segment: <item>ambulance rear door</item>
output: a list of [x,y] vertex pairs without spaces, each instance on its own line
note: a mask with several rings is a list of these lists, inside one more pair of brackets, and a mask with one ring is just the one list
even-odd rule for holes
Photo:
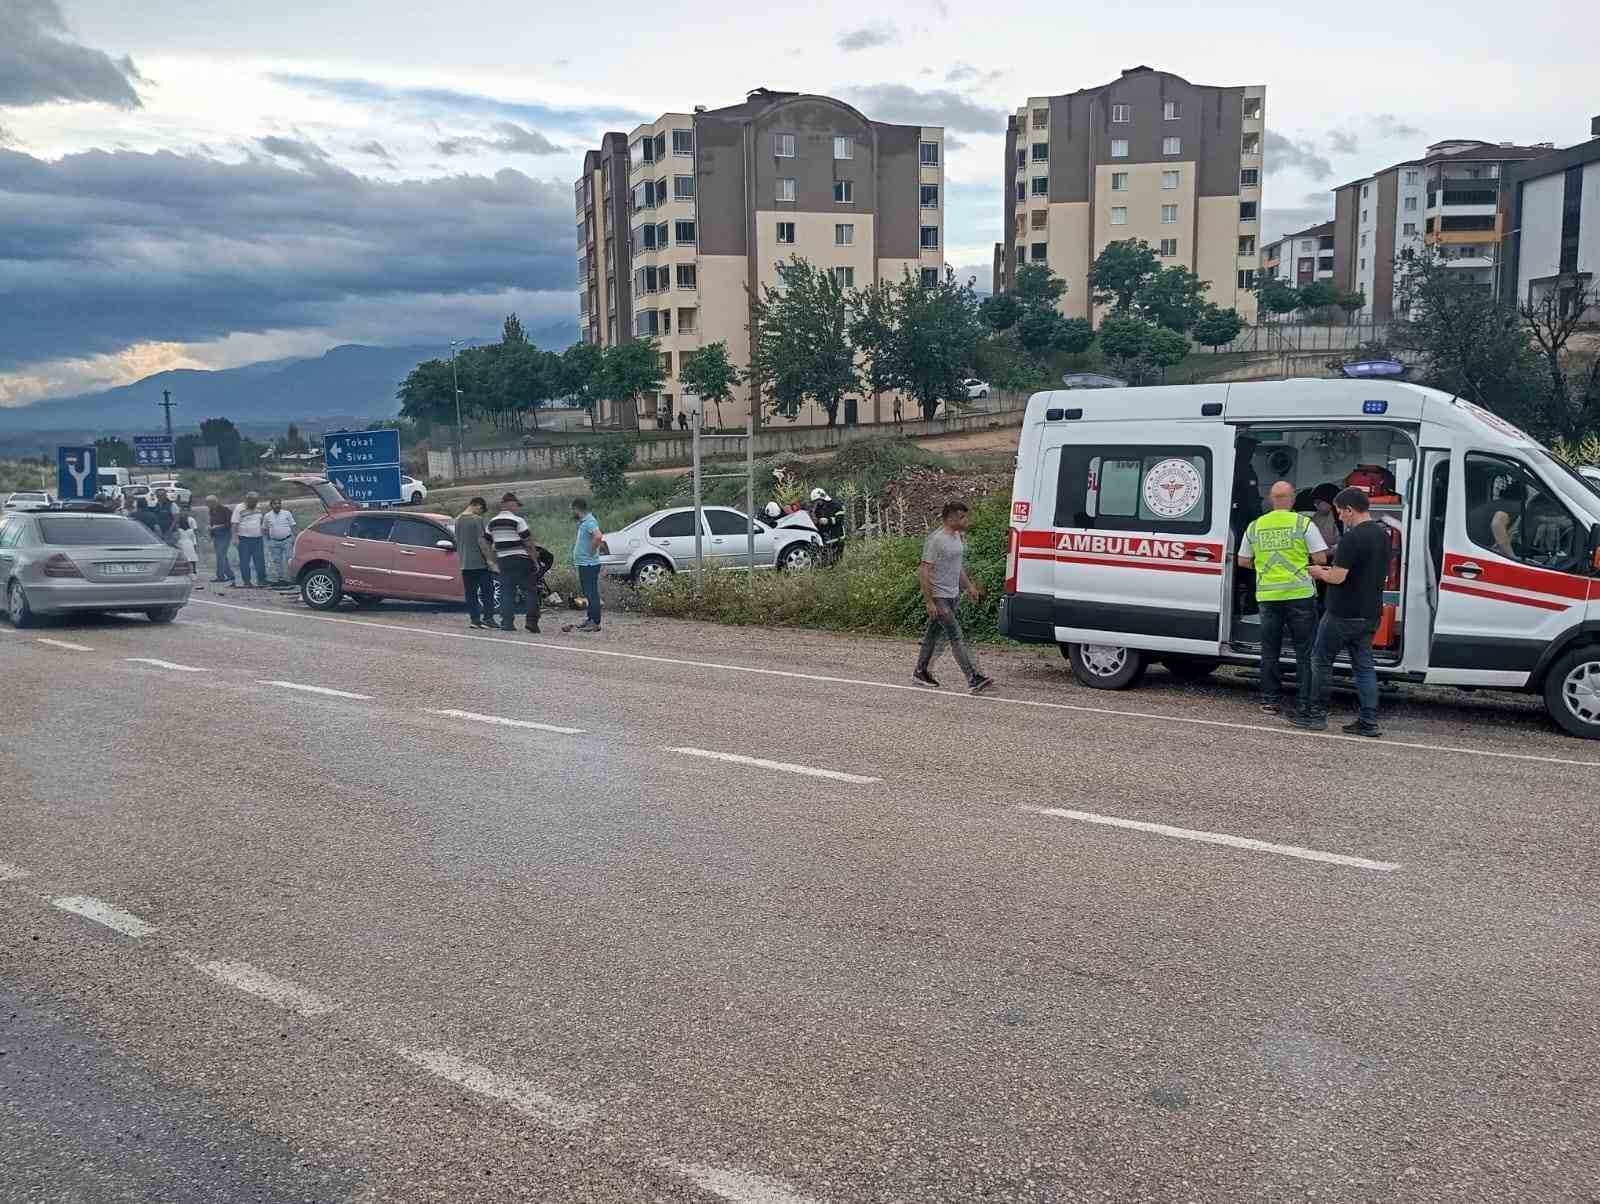
[[1213,656],[1220,655],[1235,432],[1218,419],[1083,423],[1071,429],[1058,457],[1050,554],[1054,562],[1056,638],[1063,643],[1105,645]]

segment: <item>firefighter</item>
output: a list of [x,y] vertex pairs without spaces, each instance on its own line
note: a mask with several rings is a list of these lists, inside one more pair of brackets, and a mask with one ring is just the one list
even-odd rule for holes
[[811,511],[822,540],[824,563],[831,563],[837,560],[842,553],[845,536],[843,506],[820,488],[814,488],[810,495]]
[[1237,555],[1241,568],[1254,569],[1255,593],[1261,624],[1261,710],[1277,715],[1281,706],[1281,660],[1284,627],[1288,625],[1293,643],[1296,667],[1297,715],[1309,715],[1311,696],[1311,649],[1317,621],[1316,590],[1308,565],[1326,563],[1328,547],[1318,527],[1308,516],[1295,512],[1296,490],[1289,481],[1277,481],[1270,490],[1271,509],[1247,524]]

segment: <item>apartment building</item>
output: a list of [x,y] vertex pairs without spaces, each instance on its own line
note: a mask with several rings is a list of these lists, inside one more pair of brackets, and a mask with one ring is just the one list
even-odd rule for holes
[[1114,82],[1064,95],[1032,97],[1008,119],[1004,171],[1004,228],[1009,238],[995,252],[995,288],[1009,288],[1021,263],[1045,263],[1068,285],[1060,307],[1068,317],[1094,317],[1086,280],[1091,263],[1111,241],[1142,239],[1158,252],[1164,264],[1185,266],[1210,284],[1209,299],[1254,321],[1262,192],[1265,86],[1223,87],[1193,84],[1175,75],[1141,66],[1126,70]]
[[[1589,141],[1510,166],[1503,177],[1504,223],[1509,232],[1506,241],[1506,261],[1499,275],[1500,294],[1507,304],[1536,303],[1554,294],[1564,311],[1570,311],[1580,293],[1600,290],[1600,116],[1594,117]],[[1600,305],[1593,305],[1586,319],[1600,322]]]
[[1335,222],[1328,221],[1285,236],[1262,247],[1261,274],[1268,278],[1279,278],[1297,288],[1318,281],[1333,283],[1336,255]]
[[[658,395],[647,397],[642,418],[676,414],[683,394],[678,375],[686,357],[708,343],[724,341],[735,366],[749,365],[752,299],[779,282],[776,266],[794,255],[831,270],[848,288],[901,278],[904,271],[925,282],[937,281],[944,268],[943,128],[877,123],[849,105],[830,97],[762,89],[733,106],[666,113],[628,133],[625,231],[631,279],[618,304],[632,337],[658,339],[666,378]],[[724,418],[739,421],[759,399],[759,385],[745,385]],[[800,422],[825,421],[825,416],[805,413]],[[882,414],[862,413],[862,421],[881,420]]]
[[1422,157],[1392,165],[1375,174],[1335,188],[1335,238],[1337,249],[1333,282],[1342,292],[1361,292],[1368,300],[1360,316],[1383,321],[1397,316],[1396,262],[1429,246],[1454,270],[1487,289],[1493,285],[1497,259],[1506,231],[1501,214],[1501,179],[1508,166],[1549,153],[1552,144],[1529,146],[1473,140],[1449,140],[1431,144]]
[[608,347],[628,341],[632,336],[628,188],[628,139],[621,131],[604,134],[599,148],[586,152],[582,174],[575,183],[575,203],[577,219],[577,281],[580,336],[582,341]]

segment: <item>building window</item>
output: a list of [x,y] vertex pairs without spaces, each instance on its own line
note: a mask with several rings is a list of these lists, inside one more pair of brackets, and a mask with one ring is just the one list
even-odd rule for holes
[[1361,191],[1361,199],[1368,199],[1369,189],[1369,185],[1363,183]]
[[1126,123],[1131,121],[1131,106],[1127,104],[1113,104],[1111,107],[1111,121],[1117,123]]
[[1415,170],[1407,170],[1404,174],[1404,183],[1408,185],[1416,185],[1419,181],[1419,171]]
[[668,188],[667,179],[664,177],[655,181],[655,205],[661,206],[666,204],[668,196]]
[[1418,198],[1414,196],[1408,196],[1403,199],[1403,211],[1414,212],[1418,209]]
[[940,160],[938,143],[924,141],[919,144],[919,161],[921,166],[927,167],[938,166]]
[[654,191],[651,182],[645,181],[633,187],[631,195],[631,205],[634,212],[654,207]]
[[1369,211],[1370,210],[1364,209],[1361,212],[1361,220],[1362,224],[1367,224]]
[[1247,120],[1260,120],[1262,112],[1262,99],[1258,97],[1248,97],[1243,100],[1242,111],[1242,119]]
[[1048,196],[1048,177],[1033,177],[1031,180],[1031,192],[1033,196],[1040,197]]
[[1243,134],[1241,146],[1242,153],[1248,155],[1256,155],[1260,153],[1261,147],[1261,134],[1254,132]]
[[1048,121],[1049,113],[1048,109],[1033,109],[1031,112],[1032,128],[1037,129],[1044,129],[1048,127]]
[[1049,156],[1049,152],[1048,143],[1040,143],[1036,142],[1031,144],[1031,156],[1033,161],[1038,162],[1046,161]]
[[694,154],[693,134],[691,130],[675,129],[672,132],[672,154],[685,156]]
[[668,245],[668,240],[669,226],[667,222],[662,222],[657,227],[657,232],[656,245],[657,249],[665,249]]
[[1030,256],[1033,261],[1038,262],[1044,262],[1047,258],[1047,244],[1042,242],[1031,243],[1030,250]]
[[1258,203],[1253,201],[1245,201],[1240,203],[1240,209],[1239,220],[1242,222],[1253,222],[1257,220]]
[[635,337],[649,337],[661,333],[657,310],[641,310],[635,314]]
[[679,220],[674,223],[674,242],[678,245],[693,245],[696,241],[696,222],[691,220]]
[[1162,257],[1175,257],[1178,253],[1178,240],[1174,238],[1170,239],[1159,239],[1159,247],[1158,254]]
[[1162,190],[1177,190],[1180,185],[1180,172],[1176,170],[1164,170],[1162,173]]
[[1126,225],[1128,211],[1126,206],[1113,206],[1110,211],[1110,224],[1114,226]]
[[831,269],[834,280],[843,288],[854,288],[853,267],[835,267]]
[[774,157],[795,157],[795,135],[791,133],[776,133],[774,137]]
[[853,158],[854,138],[847,136],[833,136],[833,159],[838,160],[848,160]]
[[1256,254],[1256,239],[1254,235],[1238,236],[1238,256],[1252,256]]
[[1176,155],[1181,153],[1181,141],[1180,137],[1171,136],[1163,138],[1163,155]]
[[1237,287],[1242,290],[1249,290],[1255,288],[1256,277],[1256,273],[1255,269],[1242,269],[1237,271]]
[[1163,109],[1163,118],[1168,121],[1181,119],[1181,106],[1180,102],[1168,100],[1164,102]]
[[791,178],[777,178],[776,183],[776,201],[793,203],[795,199],[795,180]]
[[1365,247],[1368,243],[1368,232],[1363,232],[1360,236],[1360,246]]
[[940,245],[939,226],[921,226],[920,231],[920,245],[923,250],[937,250]]
[[675,199],[693,199],[695,195],[695,176],[673,176],[673,194]]
[[640,138],[633,141],[630,145],[630,168],[637,169],[641,164],[654,162],[654,153],[653,140],[649,138]]
[[853,203],[853,180],[836,180],[833,187],[834,201],[839,204],[848,204]]
[[1413,222],[1406,222],[1403,226],[1403,235],[1409,237],[1415,237],[1417,234],[1417,225]]
[[939,283],[939,271],[935,268],[922,268],[920,271],[920,282],[923,287],[936,287]]
[[1027,151],[1023,148],[1018,148],[1016,152],[1016,166],[1019,171],[1025,170],[1027,161]]
[[1161,217],[1160,219],[1162,224],[1176,224],[1178,220],[1178,206],[1174,204],[1161,205]]
[[776,227],[776,241],[780,244],[791,245],[795,243],[795,222],[777,222]]
[[938,186],[933,184],[921,184],[920,189],[920,207],[924,209],[937,209],[939,205],[938,192]]
[[1241,188],[1251,188],[1259,186],[1259,169],[1255,168],[1242,168],[1240,175],[1240,184]]
[[1359,270],[1366,271],[1367,261],[1364,257],[1359,260]]
[[1111,187],[1112,191],[1128,191],[1129,172],[1113,172],[1111,175]]
[[1046,210],[1039,209],[1031,211],[1030,218],[1031,228],[1035,230],[1041,230],[1046,228],[1048,215]]
[[695,264],[680,264],[675,267],[676,279],[676,287],[681,290],[697,290],[697,269]]
[[1129,157],[1129,142],[1125,139],[1112,139],[1110,152],[1112,158],[1125,158]]
[[1018,181],[1015,186],[1016,190],[1016,199],[1020,204],[1026,200],[1026,190],[1027,186],[1023,181]]
[[1026,262],[1026,246],[1022,244],[1018,244],[1015,249],[1015,261],[1018,266]]
[[835,244],[839,246],[848,246],[853,244],[854,224],[835,224]]

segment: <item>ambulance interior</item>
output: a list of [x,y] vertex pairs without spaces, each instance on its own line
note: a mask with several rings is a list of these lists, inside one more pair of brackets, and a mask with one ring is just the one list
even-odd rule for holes
[[[1393,556],[1383,598],[1383,615],[1373,646],[1379,663],[1399,661],[1404,633],[1404,575],[1409,561],[1404,544],[1406,507],[1411,504],[1418,456],[1413,438],[1402,429],[1371,425],[1356,427],[1266,425],[1240,428],[1236,448],[1233,520],[1228,565],[1232,588],[1224,592],[1230,603],[1229,641],[1241,651],[1258,651],[1261,637],[1252,573],[1237,566],[1236,555],[1244,528],[1254,516],[1270,508],[1268,493],[1275,482],[1286,479],[1297,487],[1296,509],[1316,522],[1330,546],[1329,563],[1339,534],[1337,517],[1325,500],[1350,485],[1368,491],[1372,518],[1390,528]],[[1285,656],[1293,656],[1286,640]]]

